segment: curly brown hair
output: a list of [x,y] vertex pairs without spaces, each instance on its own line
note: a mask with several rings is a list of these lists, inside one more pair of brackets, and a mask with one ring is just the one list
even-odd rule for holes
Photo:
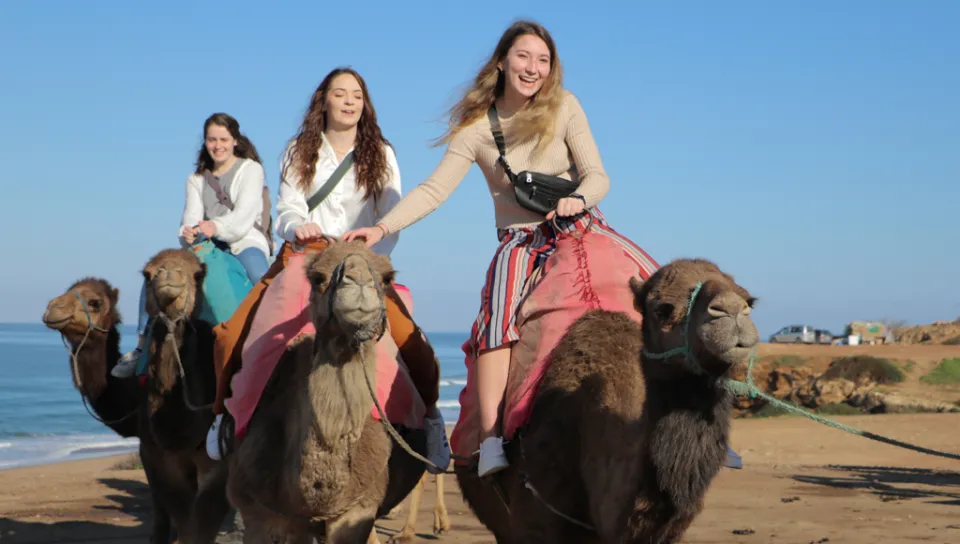
[[376,197],[380,195],[383,189],[388,171],[386,153],[383,145],[390,145],[383,135],[377,121],[377,116],[365,82],[358,72],[348,67],[338,67],[328,73],[312,95],[301,126],[297,135],[292,139],[293,145],[289,159],[284,165],[282,175],[286,177],[288,168],[292,168],[298,179],[297,186],[306,193],[312,183],[327,121],[325,107],[326,97],[333,80],[341,74],[350,74],[356,79],[360,86],[363,96],[363,110],[358,124],[356,142],[354,148],[354,166],[357,185],[364,189],[364,201],[372,195]]
[[[205,120],[203,127],[203,138],[206,139],[208,129],[212,124],[226,128],[237,143],[234,149],[234,156],[250,159],[262,164],[261,160],[254,145],[240,130],[239,122],[233,117],[225,113],[214,113]],[[201,143],[196,162],[195,174],[201,174],[206,170],[212,171],[214,167],[214,162],[207,149],[205,143]]]

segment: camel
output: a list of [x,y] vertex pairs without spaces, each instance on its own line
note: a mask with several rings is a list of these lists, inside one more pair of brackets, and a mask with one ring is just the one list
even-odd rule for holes
[[225,492],[228,466],[209,458],[205,450],[205,436],[214,418],[209,406],[197,406],[213,399],[215,382],[212,359],[213,334],[211,324],[197,318],[200,310],[198,302],[207,269],[189,249],[166,249],[155,255],[144,267],[143,274],[147,282],[147,311],[152,316],[151,354],[147,368],[146,393],[140,412],[141,435],[140,452],[154,504],[154,523],[151,543],[169,543],[174,529],[181,543],[213,543],[222,522],[230,509]]
[[[416,536],[416,522],[423,488],[427,478],[425,473],[411,494],[407,503],[408,512],[404,525],[400,531],[388,540],[388,544],[413,541]],[[435,474],[435,500],[433,526],[433,534],[438,536],[450,530],[450,522],[445,504],[443,478],[444,473]],[[399,506],[390,513],[391,517],[401,511]]]
[[317,334],[303,334],[291,343],[277,365],[245,433],[230,456],[229,499],[244,517],[244,543],[280,542],[286,537],[309,541],[310,536],[328,544],[379,542],[373,526],[377,517],[387,514],[416,486],[425,470],[425,463],[406,452],[391,435],[391,430],[419,456],[426,455],[426,431],[390,425],[372,418],[377,341],[387,331],[383,288],[395,276],[389,259],[375,254],[360,241],[344,242],[332,239],[325,251],[307,256],[305,266],[310,285],[309,312]]
[[703,507],[703,496],[724,462],[730,427],[733,394],[724,386],[733,366],[746,363],[759,337],[750,315],[754,300],[734,279],[707,260],[682,258],[662,267],[645,282],[629,278],[635,307],[642,317],[642,325],[625,313],[593,308],[574,321],[550,353],[551,361],[535,394],[529,420],[506,447],[510,467],[491,476],[492,482],[481,482],[474,466],[456,468],[463,496],[482,523],[495,534],[497,543],[548,542],[665,544],[678,542]]
[[109,374],[120,358],[120,335],[118,327],[121,321],[117,307],[119,291],[104,279],[87,277],[75,282],[63,293],[49,302],[42,318],[45,325],[52,330],[58,331],[69,345],[72,374],[75,388],[80,392],[83,403],[93,417],[124,438],[138,436],[138,419],[136,415],[142,394],[141,389],[135,378],[120,379]]

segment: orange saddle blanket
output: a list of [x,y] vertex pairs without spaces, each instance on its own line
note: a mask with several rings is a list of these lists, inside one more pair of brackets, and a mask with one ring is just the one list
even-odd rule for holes
[[[646,279],[648,275],[626,252],[622,247],[601,232],[593,229],[560,237],[554,252],[546,261],[534,286],[520,306],[517,320],[521,338],[513,347],[502,418],[504,439],[509,440],[528,421],[538,387],[550,363],[547,357],[571,324],[589,310],[598,309],[623,312],[640,322],[642,316],[634,309],[632,292],[628,282],[633,275]],[[466,458],[471,458],[480,446],[480,423],[476,395],[475,362],[476,358],[475,333],[463,345],[467,370],[467,382],[459,397],[461,412],[450,439],[452,454]]]
[[[308,306],[311,288],[305,272],[305,253],[296,253],[289,258],[286,268],[277,275],[265,292],[251,324],[250,330],[242,349],[242,367],[231,379],[232,396],[226,400],[225,406],[236,421],[235,434],[238,439],[243,436],[270,377],[290,343],[303,334],[313,335],[316,331],[311,319]],[[378,400],[390,422],[412,428],[422,428],[426,408],[410,377],[405,365],[399,363],[398,349],[390,334],[383,335],[377,345],[376,386]],[[402,285],[393,285],[412,316],[413,306],[409,290]],[[379,412],[371,399],[371,416],[380,421]]]

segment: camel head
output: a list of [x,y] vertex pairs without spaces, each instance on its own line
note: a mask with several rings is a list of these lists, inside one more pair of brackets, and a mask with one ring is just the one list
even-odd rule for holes
[[650,369],[662,369],[673,374],[674,369],[717,377],[725,376],[734,365],[745,364],[760,337],[751,317],[752,308],[756,300],[729,275],[723,272],[712,262],[700,259],[678,259],[661,268],[645,282],[631,277],[630,285],[635,297],[635,306],[643,316],[644,356],[654,364],[648,365]]
[[306,264],[306,273],[311,285],[310,305],[312,318],[318,335],[346,338],[360,343],[379,338],[384,333],[386,325],[384,292],[385,286],[392,282],[395,273],[388,258],[376,254],[360,240],[344,242],[330,239],[330,244],[321,253],[309,255]]
[[144,266],[143,273],[147,286],[147,311],[151,316],[160,315],[172,321],[190,318],[197,308],[197,298],[202,287],[206,272],[206,267],[189,249],[167,249],[159,252]]
[[107,280],[96,278],[84,278],[71,285],[65,292],[49,302],[43,315],[42,321],[48,328],[60,332],[75,345],[80,342],[90,327],[94,328],[90,336],[111,329],[121,321],[117,308],[119,289],[113,288]]

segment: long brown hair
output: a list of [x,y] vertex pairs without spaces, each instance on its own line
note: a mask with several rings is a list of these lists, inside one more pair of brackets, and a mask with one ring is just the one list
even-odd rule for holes
[[364,80],[354,69],[346,67],[338,67],[328,73],[312,95],[299,132],[292,140],[293,146],[291,154],[282,171],[285,177],[288,168],[293,168],[298,178],[297,185],[304,192],[308,191],[312,183],[327,121],[325,107],[327,94],[334,78],[342,74],[349,74],[356,78],[363,94],[363,111],[358,123],[356,142],[354,148],[354,164],[357,185],[364,190],[364,201],[372,195],[378,196],[382,192],[388,170],[384,145],[391,145],[384,137],[378,124],[376,112]]
[[214,162],[207,149],[205,143],[209,126],[214,125],[225,127],[237,143],[234,149],[234,156],[250,159],[262,164],[261,160],[253,143],[245,135],[241,133],[238,121],[227,113],[214,113],[205,120],[203,127],[203,134],[204,142],[201,146],[197,157],[195,173],[202,174],[204,170],[212,171],[214,167]]
[[437,145],[448,142],[465,127],[485,115],[490,106],[504,93],[505,77],[497,64],[502,62],[517,39],[525,35],[536,35],[545,42],[550,52],[550,71],[541,88],[523,108],[514,115],[515,120],[511,122],[511,132],[521,141],[534,137],[540,138],[536,147],[537,152],[552,139],[557,112],[562,104],[562,68],[552,36],[541,24],[527,20],[521,20],[512,24],[502,35],[493,52],[462,97],[449,111],[448,130],[434,143]]

